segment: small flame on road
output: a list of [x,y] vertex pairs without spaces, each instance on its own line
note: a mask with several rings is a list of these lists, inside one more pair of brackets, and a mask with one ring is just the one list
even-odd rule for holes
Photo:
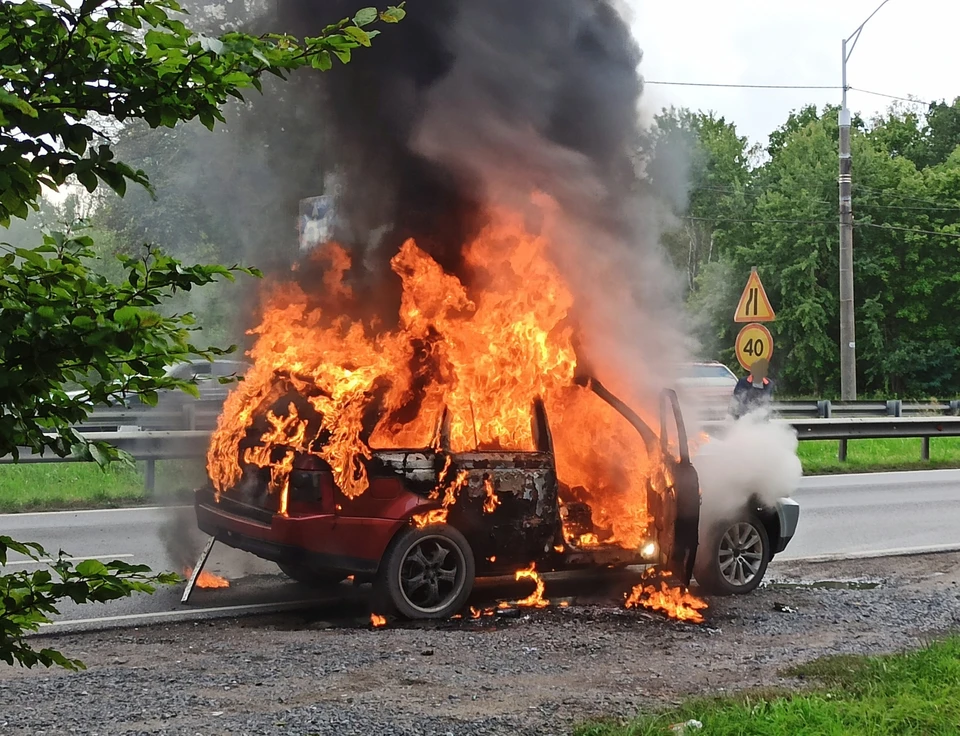
[[515,580],[529,579],[536,583],[536,589],[531,595],[517,602],[517,607],[528,607],[543,608],[550,605],[550,601],[543,598],[543,594],[545,590],[545,584],[541,576],[537,573],[535,563],[532,563],[530,568],[515,571]]
[[[199,573],[196,583],[196,587],[207,589],[227,588],[230,587],[230,582],[225,578],[204,570]],[[184,570],[184,577],[189,579],[194,571],[191,567]]]
[[371,625],[375,628],[381,628],[387,626],[387,619],[384,617],[374,613],[371,613]]
[[693,595],[685,587],[671,587],[665,580],[660,580],[659,589],[655,584],[654,580],[635,586],[625,601],[625,608],[644,608],[665,613],[668,617],[683,621],[688,621],[694,623],[702,623],[705,619],[700,612],[708,607],[707,602]]

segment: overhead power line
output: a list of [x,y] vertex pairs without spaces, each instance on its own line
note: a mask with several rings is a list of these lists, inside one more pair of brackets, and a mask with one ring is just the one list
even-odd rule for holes
[[[805,85],[783,84],[752,84],[674,81],[658,80],[644,80],[645,84],[651,85],[714,88],[781,90],[831,90],[842,91],[844,87],[836,85]],[[930,106],[933,103],[924,100],[848,86],[846,90],[890,99]]]
[[[960,204],[949,204],[925,199],[905,197],[904,195],[894,195],[906,199],[910,199],[935,206],[921,206],[895,205],[875,203],[856,199],[860,206],[877,209],[888,209],[912,211],[949,212],[960,212]],[[764,190],[718,186],[714,185],[705,185],[703,186],[694,186],[690,193],[698,191],[714,191],[732,194],[741,194],[747,197],[757,198],[771,190]],[[873,189],[857,184],[856,189],[873,194],[886,195],[891,193]],[[830,205],[835,205],[835,200],[807,199],[806,202]]]
[[960,233],[949,233],[926,230],[912,228],[862,222],[856,222],[855,225],[862,227],[870,227],[876,229],[904,232],[929,235],[940,237],[944,237],[960,239]]
[[[748,224],[795,224],[818,225],[839,225],[839,220],[814,220],[792,219],[748,219],[716,217],[718,218],[685,216],[678,218],[685,221],[706,222],[728,222]],[[951,233],[888,225],[863,222],[854,222],[854,227],[868,227],[877,229],[928,235],[951,238],[960,239],[960,233]]]
[[690,82],[678,81],[644,80],[645,84],[668,86],[714,87],[721,88],[775,89],[827,90],[841,90],[841,86],[831,85],[779,85],[757,84],[712,83]]
[[879,92],[866,90],[861,88],[852,87],[848,87],[849,90],[880,97],[912,103],[920,104],[928,106],[932,105],[933,103],[927,101]]

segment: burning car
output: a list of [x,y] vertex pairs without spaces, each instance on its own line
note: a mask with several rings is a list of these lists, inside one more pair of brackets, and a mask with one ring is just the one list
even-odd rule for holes
[[700,529],[700,491],[676,394],[665,390],[645,419],[596,379],[578,348],[572,294],[548,254],[553,204],[540,199],[541,218],[533,233],[524,215],[496,212],[463,252],[474,278],[470,288],[409,239],[389,262],[401,288],[396,318],[348,316],[370,314],[365,294],[356,295],[349,284],[350,253],[330,243],[311,254],[314,277],[309,291],[293,278],[268,294],[244,381],[227,398],[207,455],[210,486],[197,492],[196,511],[200,528],[220,541],[278,563],[290,577],[315,586],[336,583],[349,576],[374,582],[379,599],[410,618],[445,618],[459,611],[478,577],[507,573],[653,564],[670,582],[640,587],[637,597],[673,613],[682,610],[697,563],[706,586],[724,592],[741,592],[758,583],[763,571],[723,577],[746,560],[765,562],[791,538],[797,518],[764,508],[756,515],[742,514],[766,545],[738,529],[713,546],[713,531]]

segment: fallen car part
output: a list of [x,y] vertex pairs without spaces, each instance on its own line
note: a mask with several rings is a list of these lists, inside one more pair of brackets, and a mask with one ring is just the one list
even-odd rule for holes
[[181,604],[187,603],[193,591],[197,581],[206,563],[216,541],[216,536],[210,536],[207,542],[203,548],[194,566],[181,598]]

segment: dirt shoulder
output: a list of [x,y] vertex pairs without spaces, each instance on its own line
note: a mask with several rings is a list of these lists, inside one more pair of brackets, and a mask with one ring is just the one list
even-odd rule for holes
[[[782,668],[821,656],[840,653],[882,653],[915,646],[936,634],[960,629],[960,554],[947,554],[828,563],[780,563],[771,567],[771,580],[781,581],[739,599],[713,599],[707,623],[699,626],[669,622],[652,615],[618,610],[612,599],[532,612],[519,618],[453,622],[429,627],[391,627],[374,631],[358,625],[357,611],[323,611],[321,619],[300,615],[186,624],[45,638],[46,642],[86,661],[86,672],[26,671],[0,666],[0,703],[0,733],[7,734],[314,734],[568,734],[576,723],[592,717],[624,717],[698,693],[771,686],[800,686],[781,677]],[[809,587],[801,582],[856,581],[880,586]]]

